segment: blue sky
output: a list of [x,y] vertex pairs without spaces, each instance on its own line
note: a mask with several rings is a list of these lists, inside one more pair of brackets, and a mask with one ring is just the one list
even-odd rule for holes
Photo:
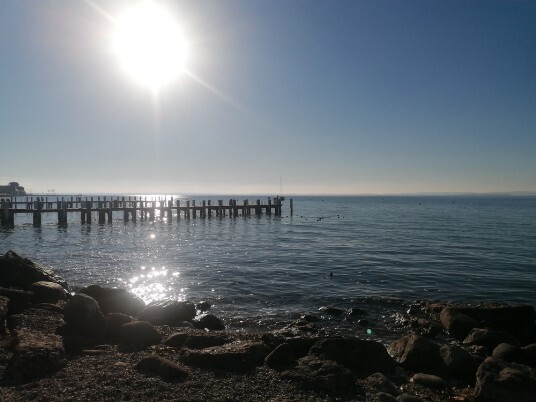
[[536,1],[328,1],[157,1],[180,24],[191,49],[187,73],[155,94],[124,73],[111,49],[112,19],[136,1],[0,0],[0,182],[16,181],[35,192],[53,189],[59,192],[121,192],[268,194],[279,193],[281,177],[285,194],[381,194],[427,192],[493,192],[536,191]]

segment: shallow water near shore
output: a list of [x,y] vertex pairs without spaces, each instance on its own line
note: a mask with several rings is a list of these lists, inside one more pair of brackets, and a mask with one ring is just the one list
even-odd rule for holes
[[[289,196],[284,203],[282,216],[190,219],[123,222],[122,214],[116,213],[112,224],[81,224],[79,216],[70,216],[67,228],[58,228],[54,214],[44,216],[42,228],[32,228],[32,215],[17,215],[15,229],[0,228],[0,253],[12,250],[32,260],[51,267],[72,286],[83,286],[95,283],[109,286],[126,287],[148,301],[167,298],[196,301],[207,300],[214,305],[213,312],[238,324],[248,325],[288,320],[300,312],[312,312],[325,305],[345,308],[387,298],[407,300],[421,299],[478,302],[536,303],[536,197],[471,197],[394,196],[390,197],[294,197],[294,214],[290,217]],[[189,196],[194,200],[230,198],[222,196]]]

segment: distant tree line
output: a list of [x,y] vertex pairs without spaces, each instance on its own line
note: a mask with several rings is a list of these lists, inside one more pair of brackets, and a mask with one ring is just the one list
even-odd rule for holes
[[9,185],[0,185],[0,194],[3,194],[13,196],[17,196],[26,195],[26,193],[24,187],[20,186],[18,182],[11,182],[7,184]]

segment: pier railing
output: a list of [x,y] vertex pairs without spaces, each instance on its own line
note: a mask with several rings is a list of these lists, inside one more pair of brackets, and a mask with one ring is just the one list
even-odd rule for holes
[[[232,217],[258,215],[270,215],[281,216],[282,210],[282,200],[278,197],[264,201],[257,199],[255,203],[250,204],[247,199],[239,203],[233,198],[224,203],[224,200],[218,200],[214,203],[210,200],[202,200],[199,204],[194,200],[184,200],[169,198],[147,199],[147,197],[128,196],[112,197],[107,196],[89,197],[74,196],[70,197],[56,197],[56,200],[49,200],[49,197],[28,197],[24,200],[9,198],[0,198],[0,225],[14,227],[16,214],[33,214],[33,227],[41,227],[42,215],[53,213],[57,214],[58,225],[66,226],[68,222],[68,217],[78,216],[82,224],[91,224],[95,216],[100,224],[113,222],[113,212],[122,213],[123,221],[150,220],[167,218],[170,222],[173,218],[180,219],[220,217]],[[293,203],[291,198],[290,203],[291,215],[293,211]]]

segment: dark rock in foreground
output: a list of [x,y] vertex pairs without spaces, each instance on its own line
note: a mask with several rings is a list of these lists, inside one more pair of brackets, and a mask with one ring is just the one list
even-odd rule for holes
[[64,307],[64,319],[68,327],[75,332],[84,335],[99,337],[104,337],[107,330],[107,323],[106,319],[100,310],[98,304],[95,299],[87,295],[79,293],[75,295],[68,301]]
[[124,289],[109,288],[98,285],[91,285],[79,291],[82,293],[90,296],[98,302],[100,310],[105,314],[110,313],[120,313],[132,316],[136,315],[145,308],[145,302],[134,294]]
[[139,312],[138,317],[141,320],[148,321],[154,324],[165,324],[172,325],[186,321],[190,321],[195,317],[196,313],[195,304],[185,301],[165,300],[163,301],[155,301],[146,306],[143,310]]
[[26,258],[24,258],[12,251],[8,251],[2,256],[0,256],[0,286],[13,287],[17,287],[23,289],[28,289],[30,285],[36,282],[43,281],[57,283],[67,290],[68,286],[64,279],[54,274],[52,270],[35,263]]
[[169,381],[180,380],[185,380],[189,374],[187,370],[175,363],[158,355],[152,355],[144,358],[137,363],[135,367],[135,370],[151,372],[156,374],[162,378]]
[[160,343],[162,337],[151,323],[144,321],[132,321],[134,322],[127,323],[121,326],[119,330],[119,337],[121,344],[127,345],[146,346],[152,345]]

